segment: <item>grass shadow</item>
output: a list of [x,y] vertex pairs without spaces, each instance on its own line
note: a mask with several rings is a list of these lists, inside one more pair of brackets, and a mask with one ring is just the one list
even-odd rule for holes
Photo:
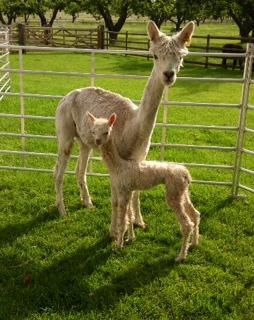
[[[175,265],[174,256],[169,256],[164,254],[153,260],[146,260],[143,258],[137,263],[127,269],[121,267],[117,272],[113,271],[109,268],[103,268],[109,259],[116,259],[120,261],[125,257],[125,251],[118,253],[114,253],[108,237],[104,237],[96,242],[89,246],[83,245],[70,255],[66,253],[65,257],[56,262],[47,268],[36,267],[31,261],[27,263],[11,256],[1,259],[1,267],[5,280],[1,283],[2,289],[5,293],[1,300],[5,305],[5,309],[0,311],[0,318],[6,320],[23,319],[27,318],[30,314],[39,314],[47,310],[54,312],[77,312],[81,311],[86,314],[93,312],[97,313],[104,310],[108,310],[117,305],[123,295],[131,295],[139,288],[150,283],[156,278],[167,275]],[[103,285],[99,286],[97,282],[95,288],[92,277],[98,275],[102,276]],[[10,269],[10,263],[16,265]]]
[[16,240],[19,237],[29,232],[33,229],[46,222],[54,219],[59,218],[59,214],[56,208],[52,207],[47,212],[43,212],[42,214],[37,215],[28,221],[14,224],[10,224],[2,228],[0,228],[0,246],[2,246],[6,244],[10,244]]

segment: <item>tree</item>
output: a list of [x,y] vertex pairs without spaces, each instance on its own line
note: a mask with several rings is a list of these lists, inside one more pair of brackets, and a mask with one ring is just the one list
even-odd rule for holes
[[0,0],[0,22],[5,25],[9,25],[14,21],[16,20],[16,17],[22,13],[24,6],[22,0],[12,0],[14,1],[6,0]]
[[[28,5],[32,13],[36,14],[39,18],[41,23],[41,26],[52,26],[56,18],[59,11],[64,10],[68,1],[66,0],[27,0]],[[49,13],[47,12],[51,12],[51,14],[49,20],[47,20],[46,13]]]
[[132,6],[133,12],[138,15],[145,16],[154,21],[158,27],[159,28],[161,27],[162,23],[168,20],[168,18],[172,11],[174,6],[174,0],[141,0],[137,1],[133,1]]
[[[82,6],[85,11],[95,16],[102,16],[106,27],[110,33],[110,40],[114,42],[117,38],[118,33],[122,28],[127,18],[131,12],[130,7],[131,9],[130,3],[131,5],[132,0],[92,0],[94,1],[88,0],[82,0]],[[112,16],[118,17],[115,23]]]
[[71,15],[72,17],[72,23],[74,23],[78,16],[78,15],[82,10],[81,1],[79,1],[75,0],[77,1],[72,1],[68,2],[64,10],[64,12]]
[[248,37],[251,31],[254,36],[254,0],[205,0],[206,11],[210,13],[210,16],[216,19],[222,18],[226,16],[230,17],[235,23],[238,27],[239,31],[239,35],[242,37]]
[[254,1],[252,0],[237,0],[229,1],[227,0],[228,6],[228,14],[233,20],[237,25],[239,29],[239,33],[241,37],[248,37],[251,31],[252,31],[252,37],[254,34]]

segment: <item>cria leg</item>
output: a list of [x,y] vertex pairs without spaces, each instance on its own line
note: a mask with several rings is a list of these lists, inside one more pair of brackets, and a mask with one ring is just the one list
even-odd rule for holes
[[130,201],[128,205],[128,210],[127,208],[128,216],[128,236],[127,241],[131,241],[135,240],[136,236],[135,238],[134,223],[134,214],[132,206],[132,202]]
[[79,140],[80,149],[80,153],[79,158],[77,162],[76,169],[76,174],[77,180],[80,190],[80,196],[83,203],[85,207],[90,208],[94,207],[93,206],[90,195],[88,190],[87,183],[86,173],[88,164],[89,157],[91,150],[91,148],[90,148],[81,142]]
[[111,221],[110,232],[110,236],[112,240],[117,240],[118,234],[117,226],[117,222],[118,204],[118,200],[117,193],[114,187],[112,185],[111,187],[111,196],[112,214]]
[[175,211],[176,215],[181,227],[182,237],[182,244],[179,255],[176,259],[176,261],[180,262],[185,260],[187,256],[189,245],[190,240],[193,230],[193,224],[190,219],[186,212],[184,207],[181,201],[181,199],[178,200],[180,201],[174,200],[170,200],[170,204]]
[[200,219],[200,215],[199,211],[196,210],[191,201],[188,193],[187,192],[184,198],[184,205],[186,213],[187,213],[191,220],[194,224],[193,236],[192,237],[191,246],[195,246],[198,245],[199,239],[199,229]]
[[117,219],[117,232],[118,230],[117,245],[118,247],[122,248],[124,243],[124,237],[126,230],[127,232],[128,224],[128,206],[130,201],[131,195],[131,193],[127,193],[123,194],[120,194],[118,197]]
[[59,147],[57,164],[56,165],[54,173],[55,182],[56,198],[56,205],[59,211],[60,215],[66,215],[66,212],[64,204],[63,193],[63,188],[64,174],[70,156],[71,150],[73,144],[73,140],[69,140],[71,141],[66,142],[64,147]]
[[145,229],[146,226],[143,220],[143,218],[141,214],[140,207],[139,194],[141,194],[137,191],[133,191],[135,192],[132,192],[132,199],[131,197],[132,206],[134,214],[134,224],[142,228],[143,229]]

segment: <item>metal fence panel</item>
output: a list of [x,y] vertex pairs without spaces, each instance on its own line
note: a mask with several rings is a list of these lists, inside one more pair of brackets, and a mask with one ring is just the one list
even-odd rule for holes
[[[254,52],[254,44],[249,44],[247,50],[247,54],[239,54],[196,52],[190,52],[190,55],[197,56],[215,56],[246,57],[244,75],[243,79],[225,78],[209,78],[187,77],[179,77],[178,81],[220,82],[237,83],[242,84],[242,95],[239,104],[224,103],[168,101],[167,89],[165,91],[161,106],[163,109],[163,119],[162,123],[157,123],[156,127],[162,129],[161,142],[152,143],[151,147],[160,147],[161,160],[165,160],[165,150],[168,148],[197,149],[202,150],[211,150],[223,152],[232,152],[235,157],[235,162],[229,165],[202,163],[184,163],[186,166],[198,168],[205,168],[225,170],[231,170],[233,173],[233,181],[219,181],[193,180],[194,183],[232,187],[232,196],[238,196],[241,189],[250,192],[254,192],[254,190],[248,186],[243,185],[240,180],[241,174],[253,175],[253,171],[242,167],[241,162],[243,154],[254,155],[254,151],[244,148],[244,140],[246,132],[251,133],[254,131],[246,126],[247,114],[247,110],[251,110],[252,106],[249,105],[249,96],[250,86],[253,82],[251,79],[251,71]],[[24,88],[25,74],[35,75],[74,76],[89,78],[91,86],[96,86],[96,79],[102,78],[107,79],[111,78],[143,80],[149,78],[145,76],[101,74],[96,73],[96,55],[101,54],[144,55],[144,51],[108,50],[100,50],[69,48],[56,48],[28,46],[12,46],[0,44],[0,48],[5,54],[9,49],[18,51],[19,63],[19,69],[14,69],[9,66],[9,62],[4,64],[0,72],[0,80],[3,74],[19,74],[19,92],[8,92],[2,87],[0,91],[1,96],[19,97],[20,111],[18,114],[8,113],[0,113],[0,118],[11,118],[20,120],[20,133],[5,131],[0,131],[0,136],[6,136],[21,139],[22,143],[22,150],[11,150],[5,149],[0,150],[0,154],[5,155],[14,155],[24,157],[42,156],[55,158],[57,154],[46,152],[30,152],[26,150],[26,139],[33,139],[54,140],[57,138],[53,135],[30,134],[26,132],[25,123],[26,120],[32,120],[53,121],[54,117],[27,114],[25,108],[25,98],[59,99],[63,96],[26,92]],[[31,51],[72,52],[91,53],[91,73],[71,72],[63,72],[35,70],[28,70],[24,69],[23,58],[23,51]],[[168,106],[181,107],[192,106],[194,107],[227,108],[239,110],[239,126],[221,126],[189,124],[168,124]],[[236,147],[181,144],[168,144],[166,140],[166,129],[171,128],[186,130],[186,129],[227,131],[237,133]],[[1,170],[10,170],[29,171],[51,173],[51,169],[29,167],[25,166],[0,166]],[[95,176],[108,176],[104,173],[94,172],[91,165],[88,174]],[[91,156],[90,161],[101,161],[100,157]],[[75,159],[78,157],[74,156],[71,158]],[[73,171],[66,172],[73,174]]]

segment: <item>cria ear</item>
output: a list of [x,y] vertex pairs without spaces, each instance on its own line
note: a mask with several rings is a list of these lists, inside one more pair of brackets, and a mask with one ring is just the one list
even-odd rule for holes
[[160,31],[155,23],[156,22],[150,21],[149,20],[147,27],[148,37],[149,35],[150,40],[154,42],[158,41],[161,34]]
[[195,27],[195,25],[193,21],[192,21],[185,25],[184,28],[175,36],[173,37],[183,46],[190,45],[190,44]]
[[108,123],[109,127],[112,127],[113,126],[115,122],[117,117],[115,113],[113,113],[109,118]]
[[93,122],[95,122],[96,118],[89,112],[87,110],[86,114],[87,118]]

